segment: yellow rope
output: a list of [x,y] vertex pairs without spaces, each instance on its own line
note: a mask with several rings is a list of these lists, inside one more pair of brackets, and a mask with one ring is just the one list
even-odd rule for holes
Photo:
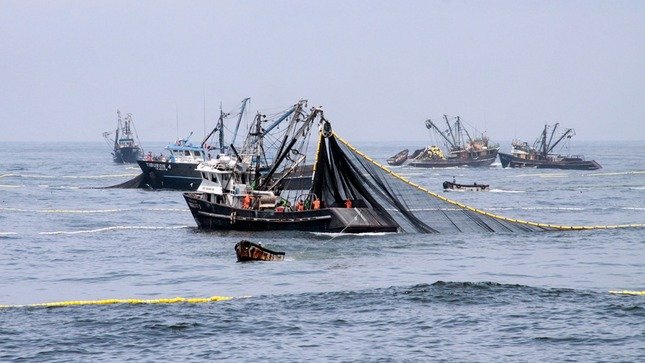
[[41,303],[22,305],[0,305],[0,308],[36,307],[59,307],[74,306],[97,305],[131,304],[163,304],[186,303],[192,304],[231,300],[233,297],[219,296],[211,296],[213,297],[201,298],[184,298],[180,297],[155,299],[116,299],[94,300],[87,300],[65,301],[45,303]]
[[513,219],[498,215],[468,206],[430,191],[423,187],[404,178],[388,169],[360,151],[354,147],[333,131],[333,136],[351,150],[375,165],[393,177],[405,183],[426,193],[443,201],[459,207],[465,209],[490,217],[510,222],[545,228],[560,230],[580,230],[603,229],[630,228],[641,228],[645,227],[645,224],[630,224],[622,225],[600,226],[568,226],[547,224]]

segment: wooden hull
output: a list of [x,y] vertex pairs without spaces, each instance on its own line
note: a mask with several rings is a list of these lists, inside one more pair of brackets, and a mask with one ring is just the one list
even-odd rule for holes
[[559,161],[541,160],[532,160],[522,159],[509,154],[499,153],[500,160],[504,168],[508,167],[515,168],[527,168],[550,169],[588,170],[594,170],[602,168],[596,161],[592,160],[571,159],[567,159]]
[[367,208],[325,208],[316,210],[292,211],[256,210],[236,208],[225,205],[209,202],[203,199],[201,193],[184,193],[184,197],[199,228],[207,230],[269,231],[274,230],[296,230],[301,231],[358,233],[371,232],[398,232],[398,226],[385,217],[381,215],[375,210]]
[[242,240],[235,245],[235,249],[237,257],[238,262],[257,261],[280,261],[284,260],[285,253],[270,250],[261,246],[261,244],[256,244],[246,240]]

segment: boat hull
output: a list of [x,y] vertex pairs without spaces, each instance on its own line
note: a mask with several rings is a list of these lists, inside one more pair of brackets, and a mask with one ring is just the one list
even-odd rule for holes
[[429,159],[413,160],[407,164],[414,167],[431,168],[465,167],[463,166],[472,167],[488,167],[497,159],[497,153],[488,155],[469,159],[448,158],[450,159]]
[[116,163],[136,163],[138,159],[142,158],[142,150],[138,147],[121,147],[115,149],[113,153],[113,161]]
[[444,190],[451,191],[488,191],[489,189],[489,185],[481,184],[469,184],[471,185],[454,183],[448,181],[444,181],[443,186]]
[[390,158],[387,159],[387,161],[388,165],[395,166],[399,166],[403,164],[408,158],[409,149],[405,149]]
[[238,262],[259,261],[280,261],[284,260],[285,253],[283,252],[273,251],[263,247],[261,244],[256,244],[246,240],[242,240],[236,244],[234,248],[236,252]]
[[147,186],[153,189],[172,189],[189,191],[193,191],[197,189],[201,183],[202,179],[200,174],[196,169],[198,163],[179,163],[164,161],[154,161],[138,160],[138,164],[144,174],[148,176],[146,183]]
[[515,168],[527,168],[550,169],[588,170],[594,170],[602,168],[595,160],[589,160],[573,159],[557,161],[547,160],[529,160],[516,157],[510,154],[499,153],[500,160],[504,168],[508,167]]
[[209,202],[203,199],[201,193],[184,193],[184,197],[197,224],[200,229],[209,230],[271,231],[276,230],[291,230],[321,232],[337,232],[354,233],[377,232],[397,232],[399,227],[374,209],[364,208],[325,208],[316,210],[292,211],[256,210],[236,208],[225,205]]

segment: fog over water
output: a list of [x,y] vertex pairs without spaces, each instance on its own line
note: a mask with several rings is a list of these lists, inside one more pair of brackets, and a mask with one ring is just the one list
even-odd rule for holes
[[226,111],[235,110],[244,97],[252,97],[251,116],[258,108],[267,113],[277,112],[306,97],[310,106],[323,106],[338,132],[351,141],[424,140],[429,134],[423,123],[427,117],[440,118],[443,114],[458,115],[496,140],[535,139],[546,122],[576,128],[577,140],[643,140],[643,119],[645,3],[641,1],[570,1],[564,2],[522,1],[467,2],[463,1],[99,1],[4,1],[0,2],[0,141],[101,141],[101,132],[115,128],[116,109],[132,114],[142,142],[172,140],[193,130],[199,136],[216,121],[220,101]]

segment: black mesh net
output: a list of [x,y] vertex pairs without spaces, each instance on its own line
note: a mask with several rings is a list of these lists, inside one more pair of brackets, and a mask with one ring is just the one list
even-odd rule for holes
[[515,220],[498,216],[463,205],[431,192],[390,171],[357,150],[333,133],[327,138],[321,136],[315,169],[312,192],[327,206],[340,206],[347,200],[352,200],[355,207],[367,206],[384,212],[400,226],[401,231],[408,232],[439,233],[460,232],[510,232],[533,231],[562,229],[562,227]]

